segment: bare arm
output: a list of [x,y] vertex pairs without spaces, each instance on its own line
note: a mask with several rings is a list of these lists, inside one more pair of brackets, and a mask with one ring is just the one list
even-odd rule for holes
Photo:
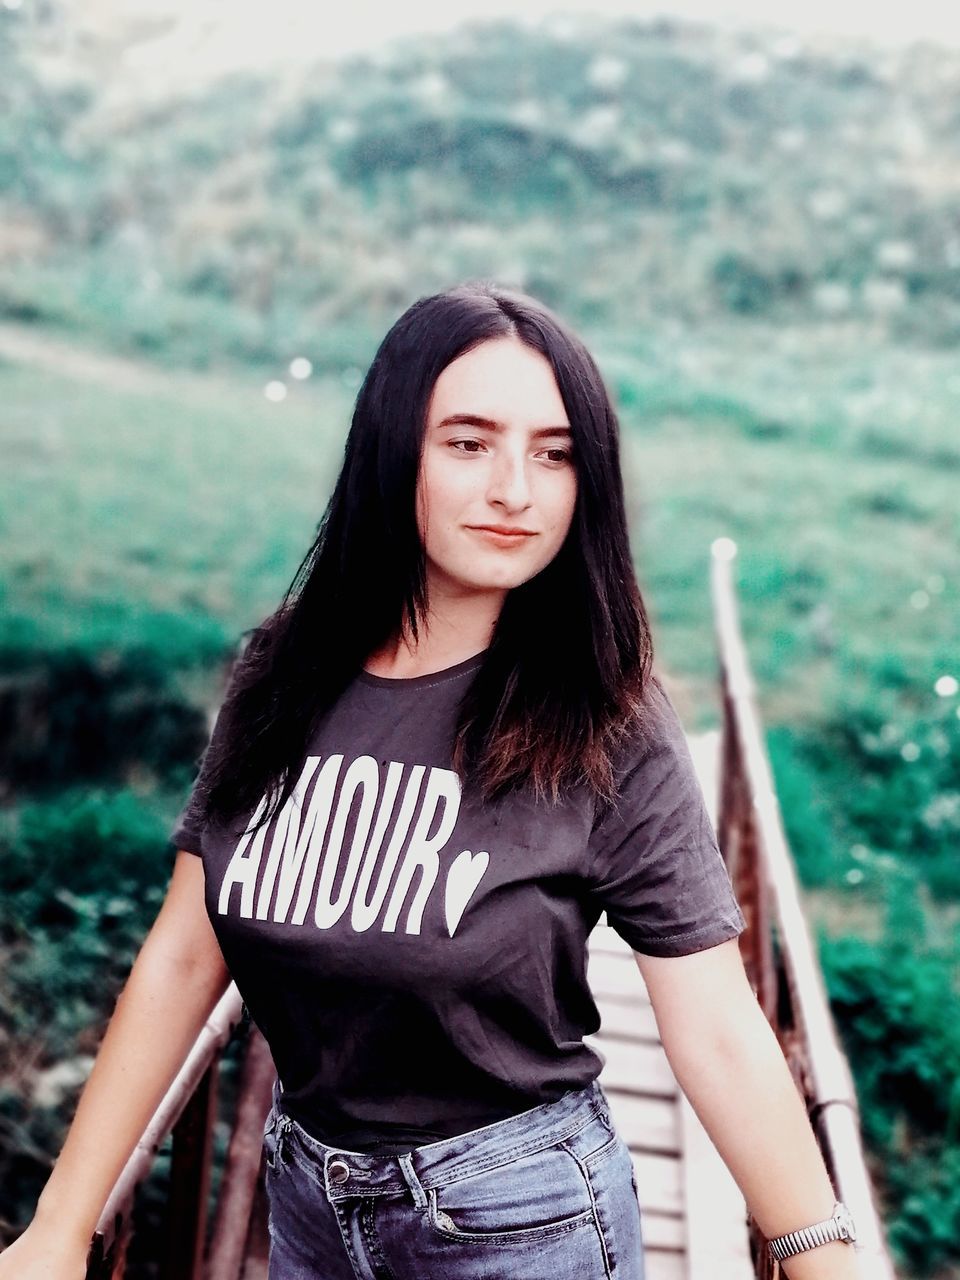
[[[831,1216],[836,1196],[800,1094],[773,1031],[761,1009],[744,970],[737,938],[701,952],[670,958],[634,954],[650,995],[664,1049],[680,1086],[737,1183],[755,1220],[768,1239]],[[855,1280],[859,1273],[851,1245],[838,1240],[795,1255],[780,1264],[790,1280]]]
[[[203,904],[203,865],[196,855],[180,851],[163,904],[118,999],[57,1162],[39,1200],[28,1234],[60,1249],[81,1251],[84,1257],[103,1206],[115,1182],[213,1007],[229,984],[230,978]],[[6,1254],[0,1260],[0,1278],[5,1276]]]

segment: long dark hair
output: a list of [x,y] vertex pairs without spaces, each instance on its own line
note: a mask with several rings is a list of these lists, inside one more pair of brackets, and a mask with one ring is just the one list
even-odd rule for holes
[[436,379],[449,363],[486,340],[513,335],[548,359],[569,417],[577,476],[577,497],[570,531],[553,561],[531,579],[508,591],[481,664],[460,704],[451,760],[466,787],[488,801],[521,786],[555,803],[568,787],[586,785],[607,802],[615,797],[616,750],[646,718],[645,689],[653,661],[652,636],[631,559],[620,460],[618,422],[600,372],[583,343],[543,304],[520,292],[475,280],[418,300],[394,323],[380,345],[358,393],[340,473],[317,534],[278,607],[252,634],[235,666],[220,717],[217,749],[204,758],[200,821],[227,821],[264,803],[258,827],[275,815],[292,794],[315,726],[372,654],[405,626],[416,640],[426,606],[425,556],[416,521],[415,494],[428,404]]

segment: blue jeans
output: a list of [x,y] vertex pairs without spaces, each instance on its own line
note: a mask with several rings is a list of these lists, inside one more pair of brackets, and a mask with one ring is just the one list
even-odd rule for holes
[[605,1095],[596,1079],[589,1086],[495,1123],[394,1156],[359,1153],[324,1145],[284,1112],[277,1084],[264,1130],[265,1174],[270,1236],[269,1280],[644,1280],[640,1209],[629,1149],[613,1125]]

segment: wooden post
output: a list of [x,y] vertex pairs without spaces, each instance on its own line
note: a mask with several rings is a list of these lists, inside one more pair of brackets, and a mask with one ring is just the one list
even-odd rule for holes
[[262,1165],[262,1133],[271,1098],[271,1089],[277,1072],[268,1046],[257,1026],[251,1022],[248,1032],[237,1102],[236,1119],[227,1154],[218,1196],[210,1247],[204,1272],[205,1280],[239,1280],[249,1249],[263,1243],[249,1240],[257,1230],[261,1220],[254,1211]]
[[219,1058],[218,1054],[212,1059],[174,1127],[169,1199],[169,1232],[160,1272],[162,1280],[201,1280],[202,1274],[210,1183],[213,1125],[216,1117],[217,1077]]

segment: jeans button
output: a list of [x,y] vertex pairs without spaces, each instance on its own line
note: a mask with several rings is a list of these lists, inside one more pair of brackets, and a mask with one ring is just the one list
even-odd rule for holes
[[350,1177],[350,1168],[344,1161],[337,1159],[332,1161],[328,1167],[329,1177],[333,1183],[338,1184],[345,1182]]

